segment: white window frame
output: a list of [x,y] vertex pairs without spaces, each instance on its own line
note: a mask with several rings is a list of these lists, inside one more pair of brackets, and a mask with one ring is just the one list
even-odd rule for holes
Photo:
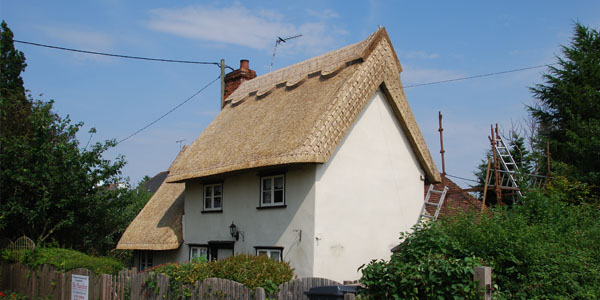
[[[285,176],[282,174],[278,174],[280,175],[266,176],[261,177],[260,183],[261,187],[260,199],[260,207],[281,206],[285,206]],[[271,203],[265,203],[264,195],[265,193],[264,186],[264,182],[268,180],[271,182],[271,186],[270,193]],[[281,189],[275,189],[275,178],[281,178],[283,182]],[[282,191],[282,202],[275,202],[275,191]]]
[[[207,246],[190,246],[189,259],[189,261],[191,261],[195,258],[204,255],[207,260],[208,260],[209,251]],[[196,255],[194,255],[194,251],[196,250],[197,251]]]
[[[281,262],[282,260],[283,249],[281,248],[263,248],[257,247],[256,250],[256,256],[263,255],[267,255],[269,258],[274,259],[273,256],[273,254],[277,253],[278,254],[277,257],[276,261],[277,261]],[[261,253],[259,252],[263,252],[263,254],[259,254]]]
[[[215,184],[206,184],[204,185],[203,196],[203,210],[206,211],[221,211],[223,206],[223,185],[222,183],[219,183]],[[219,207],[215,207],[215,192],[214,194],[215,187],[220,187],[221,193],[219,197],[220,197],[220,205]],[[211,191],[210,196],[208,196],[207,190],[210,189]],[[207,201],[211,202],[210,203],[210,207],[207,207]]]

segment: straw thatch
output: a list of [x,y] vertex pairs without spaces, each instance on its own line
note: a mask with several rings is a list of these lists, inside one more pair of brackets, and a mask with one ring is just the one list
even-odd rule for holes
[[405,131],[413,149],[427,175],[428,181],[439,182],[440,177],[405,97],[399,75],[402,69],[384,28],[381,28],[365,40],[245,82],[226,99],[226,104],[221,112],[182,156],[179,162],[173,164],[167,182],[174,182],[260,167],[300,163],[325,163],[329,158],[378,88],[385,93],[400,123]]
[[[185,183],[169,183],[164,180],[158,189],[125,231],[117,245],[117,249],[138,250],[168,250],[177,249],[181,244],[183,240],[182,223],[182,217],[184,213],[184,195]],[[180,152],[176,159],[171,166],[177,162],[185,151],[185,146]]]

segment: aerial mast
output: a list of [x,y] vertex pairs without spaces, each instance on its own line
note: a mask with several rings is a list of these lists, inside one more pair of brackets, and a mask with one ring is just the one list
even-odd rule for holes
[[276,40],[273,54],[269,72],[271,72],[273,67],[275,55],[276,55],[276,49],[279,44],[287,42],[289,40],[301,37],[302,35],[303,34],[299,34],[297,35],[285,38],[282,38],[278,36]]

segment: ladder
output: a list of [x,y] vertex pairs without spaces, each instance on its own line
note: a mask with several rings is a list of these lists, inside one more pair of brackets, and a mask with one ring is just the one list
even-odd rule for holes
[[[424,201],[420,215],[419,220],[420,222],[423,218],[427,218],[434,221],[438,218],[441,209],[447,192],[449,187],[444,186],[444,189],[442,191],[434,190],[434,185],[430,184],[426,195]],[[437,203],[429,201],[432,193],[440,194],[440,199]],[[427,213],[427,206],[435,206],[436,210],[433,216]]]
[[522,194],[517,183],[515,179],[515,174],[518,169],[518,165],[516,163],[504,141],[502,137],[498,135],[496,140],[495,147],[496,154],[499,159],[502,170],[497,170],[501,173],[500,182],[500,188],[507,188],[515,190],[520,199],[521,196],[522,198]]

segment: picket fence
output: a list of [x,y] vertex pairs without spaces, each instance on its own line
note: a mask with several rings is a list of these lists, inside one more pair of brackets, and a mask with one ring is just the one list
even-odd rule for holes
[[[32,299],[39,297],[46,299],[67,300],[71,299],[71,282],[73,274],[88,276],[88,300],[128,300],[148,299],[153,300],[176,299],[188,299],[197,300],[218,299],[263,300],[267,299],[292,300],[309,300],[303,293],[315,286],[340,285],[340,283],[332,280],[320,278],[305,278],[289,281],[279,286],[279,291],[272,295],[267,295],[262,287],[253,291],[238,282],[216,278],[211,278],[196,282],[194,286],[186,287],[180,287],[176,295],[170,294],[168,286],[169,281],[168,277],[161,274],[154,275],[153,279],[157,287],[147,285],[146,280],[150,273],[137,273],[135,269],[122,271],[117,275],[97,275],[86,269],[77,269],[66,272],[57,271],[53,266],[43,265],[35,269],[16,263],[2,265],[0,277],[0,290],[8,290],[21,293]],[[346,294],[344,299],[353,300],[354,294]],[[180,293],[185,289],[186,293]]]

